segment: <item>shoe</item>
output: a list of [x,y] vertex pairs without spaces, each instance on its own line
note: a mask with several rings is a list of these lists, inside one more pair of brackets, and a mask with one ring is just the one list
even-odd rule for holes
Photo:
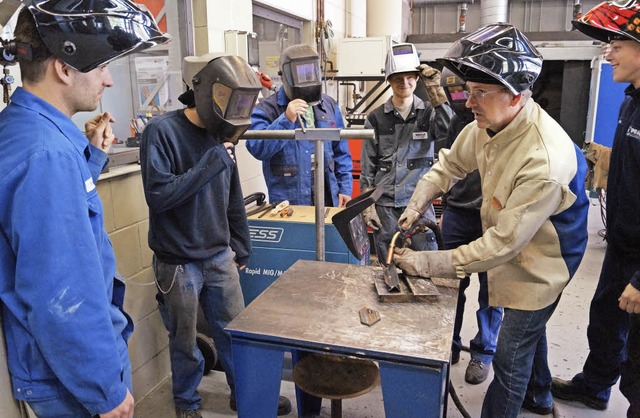
[[486,365],[479,361],[480,360],[471,359],[466,369],[465,376],[465,380],[467,383],[475,385],[483,382],[487,379],[489,372],[489,365]]
[[522,408],[527,410],[538,415],[547,415],[552,413],[554,408],[553,403],[549,406],[545,406],[536,404],[532,401],[525,399],[522,404]]
[[[278,402],[278,410],[277,415],[279,416],[286,415],[290,413],[292,409],[290,400],[284,396],[280,396]],[[230,401],[229,406],[232,411],[237,412],[237,406],[235,396],[233,393],[230,397]]]
[[450,363],[451,361],[451,365],[454,365],[458,363],[460,359],[460,352],[453,352],[452,350],[451,358]]
[[199,409],[192,410],[188,410],[182,409],[176,407],[175,409],[176,413],[176,418],[202,418],[202,416],[200,413]]
[[577,401],[582,403],[588,407],[597,410],[606,410],[608,402],[597,398],[584,392],[580,386],[570,381],[564,380],[557,378],[553,378],[551,391],[554,397],[560,399],[572,401]]

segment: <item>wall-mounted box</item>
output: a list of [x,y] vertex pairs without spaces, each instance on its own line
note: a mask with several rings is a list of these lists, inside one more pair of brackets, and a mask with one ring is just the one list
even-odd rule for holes
[[387,52],[392,41],[390,36],[384,37],[346,38],[337,39],[337,75],[340,77],[384,77],[384,71]]

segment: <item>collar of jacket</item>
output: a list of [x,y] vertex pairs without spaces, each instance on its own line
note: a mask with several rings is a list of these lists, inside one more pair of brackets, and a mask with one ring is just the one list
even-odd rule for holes
[[[413,98],[412,111],[416,111],[421,109],[425,109],[425,105],[423,101],[417,96],[414,93]],[[392,97],[390,97],[385,103],[383,109],[385,114],[386,113],[391,113],[393,112],[395,108],[392,102]]]

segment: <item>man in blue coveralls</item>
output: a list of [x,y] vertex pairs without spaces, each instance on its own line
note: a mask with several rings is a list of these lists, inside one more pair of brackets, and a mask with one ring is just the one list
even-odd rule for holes
[[[289,130],[299,128],[301,119],[306,128],[344,128],[343,118],[338,105],[330,96],[321,93],[319,58],[316,52],[308,45],[301,44],[288,47],[281,53],[280,62],[282,85],[277,92],[259,103],[251,115],[251,130]],[[284,140],[248,140],[246,145],[249,152],[261,161],[271,203],[287,200],[293,205],[313,205],[316,201],[313,185],[314,142],[310,141],[296,141]],[[324,142],[325,177],[324,182],[325,195],[323,199],[326,206],[343,206],[351,199],[352,189],[352,160],[346,140]]]
[[23,86],[15,91],[8,106],[0,116],[0,295],[10,374],[15,398],[27,402],[38,417],[75,417],[132,418],[134,405],[127,341],[134,326],[123,310],[124,284],[117,279],[114,252],[104,227],[102,204],[95,185],[107,159],[107,151],[113,140],[108,112],[87,123],[89,141],[70,119],[79,111],[94,111],[98,106],[102,92],[113,84],[107,64],[115,59],[168,41],[169,37],[161,33],[148,10],[127,0],[111,0],[107,2],[71,2],[56,0],[39,0],[31,3],[20,12],[15,30],[17,59],[20,63]]

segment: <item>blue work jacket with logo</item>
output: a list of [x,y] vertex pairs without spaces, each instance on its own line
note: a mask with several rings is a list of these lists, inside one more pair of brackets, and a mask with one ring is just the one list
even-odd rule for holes
[[[294,205],[313,205],[313,188],[312,158],[314,151],[314,141],[281,140],[247,140],[247,149],[254,157],[262,161],[263,172],[268,189],[270,202],[276,202],[287,200]],[[329,141],[324,143],[325,196],[330,197],[333,206],[338,206],[338,194],[352,195],[352,161],[347,140]],[[300,127],[298,122],[291,122],[284,116],[289,101],[282,86],[278,91],[258,104],[252,113],[250,130],[292,130]],[[344,128],[343,118],[336,101],[323,93],[321,102],[313,107],[316,128]]]
[[14,395],[18,400],[35,401],[54,399],[67,389],[91,414],[106,413],[124,401],[128,389],[122,373],[130,368],[126,342],[132,331],[132,323],[123,311],[124,283],[114,279],[116,272],[115,258],[110,240],[104,228],[103,207],[95,185],[99,175],[107,160],[107,154],[90,145],[87,139],[68,117],[47,102],[19,87],[12,96],[12,101],[0,115],[0,259],[0,296],[9,367]]

